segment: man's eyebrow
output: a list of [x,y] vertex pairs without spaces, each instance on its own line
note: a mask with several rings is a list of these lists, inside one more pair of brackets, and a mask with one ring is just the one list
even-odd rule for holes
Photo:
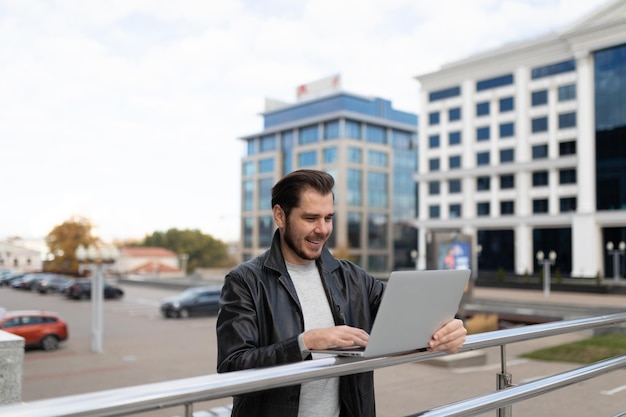
[[304,212],[300,215],[303,217],[334,217],[335,213],[336,212],[332,212],[327,214],[316,213],[310,212]]

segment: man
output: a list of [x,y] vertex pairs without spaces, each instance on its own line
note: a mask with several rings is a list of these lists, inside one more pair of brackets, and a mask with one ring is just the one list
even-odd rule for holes
[[[333,178],[325,172],[310,170],[298,170],[287,175],[272,188],[273,216],[277,226],[271,248],[263,254],[238,266],[227,275],[222,292],[217,325],[218,347],[218,372],[224,372],[286,364],[314,358],[310,351],[335,346],[366,345],[385,285],[351,262],[334,258],[324,246],[331,234],[334,211]],[[232,416],[238,416],[325,416],[375,416],[373,372],[317,380],[299,385],[262,391],[234,397]],[[457,352],[465,341],[466,331],[461,321],[455,319],[445,325],[434,334],[428,348],[433,351]]]

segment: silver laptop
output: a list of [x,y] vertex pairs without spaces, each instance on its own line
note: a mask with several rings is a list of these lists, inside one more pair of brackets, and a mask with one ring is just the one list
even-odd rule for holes
[[323,350],[314,350],[313,353],[327,353],[343,356],[371,357],[386,356],[425,349],[433,334],[444,324],[453,319],[458,310],[461,299],[470,275],[470,269],[461,270],[401,271],[392,272],[389,279],[366,347],[334,347]]

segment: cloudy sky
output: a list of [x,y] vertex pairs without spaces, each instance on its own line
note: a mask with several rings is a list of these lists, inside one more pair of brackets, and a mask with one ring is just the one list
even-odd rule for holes
[[297,85],[340,73],[344,91],[390,99],[396,109],[416,112],[419,86],[414,76],[437,70],[442,64],[513,41],[528,39],[567,27],[605,2],[599,0],[233,0],[0,0],[0,239],[15,235],[27,239],[42,238],[55,226],[76,215],[90,218],[102,239],[141,239],[147,234],[172,228],[197,229],[225,241],[239,238],[240,182],[240,160],[245,149],[240,137],[261,131],[265,97],[294,102]]

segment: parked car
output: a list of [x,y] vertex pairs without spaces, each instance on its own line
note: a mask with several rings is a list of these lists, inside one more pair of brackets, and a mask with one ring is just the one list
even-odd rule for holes
[[[65,294],[68,298],[77,299],[86,299],[91,298],[92,281],[89,279],[80,279],[74,281],[66,290]],[[104,283],[104,298],[109,299],[116,299],[120,298],[124,295],[124,291],[118,287],[108,283]]]
[[0,286],[11,286],[11,285],[14,280],[22,278],[25,275],[22,273],[11,273],[7,274],[4,274],[0,279]]
[[219,310],[219,301],[221,290],[221,286],[198,286],[189,288],[177,295],[165,298],[161,301],[160,310],[162,314],[165,318],[186,318],[195,315],[203,315],[215,313]]
[[65,285],[72,281],[71,279],[62,275],[52,274],[44,277],[38,282],[33,286],[33,290],[43,294],[61,292],[61,288]]
[[30,273],[26,274],[20,278],[12,281],[10,286],[14,289],[31,290],[33,285],[35,285],[44,276],[40,274]]
[[57,349],[60,342],[68,339],[68,330],[67,323],[59,317],[57,313],[48,311],[28,310],[22,311],[13,311],[5,312],[0,318],[0,329],[7,332],[20,336],[24,338],[26,347],[38,347],[48,351],[52,351]]

